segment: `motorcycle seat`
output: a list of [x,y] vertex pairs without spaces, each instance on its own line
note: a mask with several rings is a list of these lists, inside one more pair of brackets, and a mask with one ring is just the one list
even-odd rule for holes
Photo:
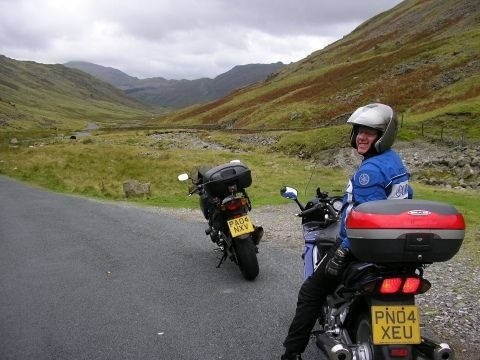
[[342,283],[346,289],[353,290],[357,290],[362,288],[365,284],[370,282],[378,278],[378,266],[374,264],[370,263],[362,262],[352,262],[343,273]]

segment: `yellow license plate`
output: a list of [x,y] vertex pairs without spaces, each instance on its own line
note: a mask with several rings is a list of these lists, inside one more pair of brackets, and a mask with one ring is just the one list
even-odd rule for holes
[[372,322],[373,342],[376,345],[391,344],[418,344],[421,342],[420,327],[420,321],[418,309],[417,305],[406,305],[402,306],[371,306]]
[[229,220],[228,219],[228,224],[232,237],[237,237],[244,234],[250,233],[254,231],[254,228],[251,220],[249,216],[245,215],[240,217]]

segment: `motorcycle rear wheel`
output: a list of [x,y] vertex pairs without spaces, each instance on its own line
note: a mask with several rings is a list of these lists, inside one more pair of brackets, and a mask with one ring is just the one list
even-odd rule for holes
[[[386,346],[378,345],[373,345],[373,333],[370,314],[366,311],[362,311],[356,319],[355,324],[353,329],[354,343],[360,344],[363,343],[367,343],[372,344],[373,356],[374,359],[377,360],[391,359],[391,357],[386,354]],[[412,351],[410,348],[408,359],[412,359]]]
[[234,248],[239,267],[244,278],[251,281],[255,279],[259,273],[259,269],[258,260],[256,254],[256,248],[251,237],[246,238],[234,240]]
[[372,329],[370,316],[365,312],[362,312],[357,318],[355,326],[355,330],[354,334],[356,343],[371,342],[372,342]]

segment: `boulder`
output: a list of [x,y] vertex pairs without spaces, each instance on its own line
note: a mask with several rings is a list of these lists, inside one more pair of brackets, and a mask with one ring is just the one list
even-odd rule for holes
[[459,167],[463,167],[468,163],[470,162],[468,161],[467,161],[466,157],[462,156],[460,156],[457,160],[456,166]]
[[461,176],[466,179],[470,178],[475,175],[475,171],[473,170],[469,164],[466,164],[461,171]]
[[131,197],[146,196],[151,195],[151,184],[150,182],[142,183],[140,181],[136,180],[128,180],[123,183],[123,189],[126,196],[127,197]]

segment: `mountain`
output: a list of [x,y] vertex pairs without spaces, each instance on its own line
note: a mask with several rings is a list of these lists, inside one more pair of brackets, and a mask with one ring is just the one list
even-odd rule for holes
[[344,122],[344,118],[357,107],[367,103],[378,101],[389,104],[412,119],[432,119],[458,125],[457,118],[467,119],[463,126],[472,123],[480,114],[480,0],[406,0],[389,10],[369,19],[343,38],[297,62],[285,67],[262,83],[258,83],[239,90],[211,103],[185,109],[165,118],[166,122],[212,124],[218,124],[225,127],[275,128],[288,127],[311,127]]
[[125,91],[125,93],[149,105],[179,108],[195,104],[208,102],[222,97],[234,90],[265,79],[271,74],[286,66],[282,63],[239,65],[213,79],[203,78],[192,80],[170,80],[160,77],[141,79],[127,75],[119,70],[90,63],[74,61],[63,65],[84,71]]
[[0,129],[51,128],[72,128],[83,127],[87,122],[96,121],[110,124],[124,121],[128,122],[140,118],[151,117],[151,113],[144,104],[127,96],[120,90],[105,82],[101,81],[86,73],[60,65],[49,65],[37,63],[30,61],[19,61],[0,55]]
[[132,77],[117,69],[102,66],[88,62],[78,61],[73,61],[62,64],[68,67],[80,70],[89,74],[114,86],[123,90],[130,88],[135,84],[140,81],[137,77]]

